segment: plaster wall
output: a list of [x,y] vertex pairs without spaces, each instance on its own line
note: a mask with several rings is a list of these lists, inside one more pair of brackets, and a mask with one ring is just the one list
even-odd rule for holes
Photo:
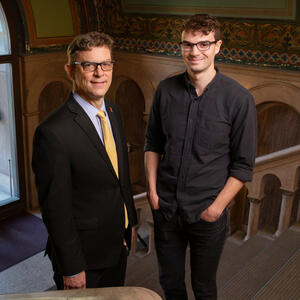
[[[288,104],[300,113],[300,73],[293,71],[283,71],[275,69],[241,65],[216,63],[220,71],[234,79],[246,88],[250,90],[254,96],[256,105],[269,101],[273,101],[282,102]],[[135,81],[139,86],[144,94],[145,102],[145,114],[149,113],[155,89],[161,80],[184,71],[185,67],[181,58],[161,56],[156,56],[119,52],[118,52],[114,55],[117,61],[117,64],[114,70],[114,80],[109,95],[113,96],[120,82],[121,78],[129,78]]]
[[40,95],[45,87],[52,82],[59,81],[65,84],[71,90],[73,85],[64,72],[64,65],[66,62],[66,57],[65,53],[48,53],[46,54],[42,54],[27,56],[24,57],[22,62],[23,70],[23,82],[24,86],[23,91],[23,108],[22,106],[23,129],[25,148],[26,149],[24,154],[25,168],[26,172],[25,174],[27,207],[33,209],[38,207],[38,203],[33,172],[31,168],[32,146],[33,138],[35,130],[39,123],[39,103]]
[[[45,86],[54,81],[61,81],[72,90],[71,83],[66,76],[64,72],[63,66],[66,60],[65,53],[51,53],[28,56],[23,59],[24,88],[23,101],[24,105],[23,110],[24,134],[26,146],[25,161],[27,171],[26,178],[27,191],[28,207],[33,208],[38,207],[37,197],[34,184],[34,177],[30,166],[32,153],[32,143],[34,132],[39,122],[39,97]],[[181,59],[176,57],[158,56],[120,52],[115,52],[114,57],[117,62],[114,71],[113,82],[107,96],[111,100],[115,101],[117,89],[122,82],[128,79],[133,80],[139,87],[145,99],[145,121],[150,110],[154,93],[156,88],[160,81],[173,75],[184,71],[185,67]],[[286,103],[300,113],[300,72],[286,71],[241,65],[217,64],[220,71],[236,80],[248,89],[252,91],[257,105],[266,101],[276,101]]]

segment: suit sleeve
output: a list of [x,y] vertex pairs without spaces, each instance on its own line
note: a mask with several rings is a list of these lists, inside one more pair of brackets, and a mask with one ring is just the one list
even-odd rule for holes
[[36,184],[38,192],[39,202],[41,207],[43,220],[47,228],[52,251],[51,258],[55,260],[55,263],[62,274],[67,276],[76,274],[86,269],[86,264],[81,247],[80,240],[77,233],[72,213],[72,180],[70,163],[65,150],[61,142],[53,132],[47,128],[43,127],[39,127],[36,132],[34,137],[32,166],[35,174]]

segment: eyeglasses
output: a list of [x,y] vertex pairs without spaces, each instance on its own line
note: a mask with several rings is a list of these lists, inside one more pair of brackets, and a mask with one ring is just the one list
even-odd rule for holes
[[94,62],[73,62],[73,64],[77,65],[81,65],[82,68],[84,72],[95,72],[98,68],[99,65],[103,71],[109,71],[113,69],[113,64],[114,66],[115,61],[105,61],[103,62],[98,63]]
[[212,44],[215,44],[219,41],[217,40],[213,41],[201,41],[197,43],[193,43],[186,41],[180,42],[181,48],[183,52],[190,52],[192,51],[194,46],[196,46],[199,51],[205,51],[209,50]]

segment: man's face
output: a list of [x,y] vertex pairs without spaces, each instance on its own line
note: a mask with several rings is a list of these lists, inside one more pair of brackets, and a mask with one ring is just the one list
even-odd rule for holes
[[[112,80],[112,70],[106,71],[102,71],[100,64],[94,72],[88,72],[84,71],[81,65],[66,65],[65,69],[68,75],[73,79],[75,87],[75,92],[79,94],[82,98],[89,102],[90,101],[95,101],[103,99],[111,84]],[[105,46],[101,47],[95,47],[88,51],[78,51],[76,62],[94,62],[98,63],[107,61],[111,61],[111,54],[109,48]]]
[[[203,72],[207,70],[210,70],[214,69],[214,59],[215,55],[219,52],[222,41],[220,40],[214,44],[211,44],[209,49],[204,51],[198,49],[196,45],[191,48],[191,51],[182,51],[182,56],[185,64],[189,73],[194,73],[194,74]],[[208,41],[212,42],[216,40],[213,32],[211,32],[207,35],[205,35],[199,31],[193,31],[195,32],[189,31],[187,32],[183,31],[182,36],[182,42],[188,42],[194,44],[199,42]]]

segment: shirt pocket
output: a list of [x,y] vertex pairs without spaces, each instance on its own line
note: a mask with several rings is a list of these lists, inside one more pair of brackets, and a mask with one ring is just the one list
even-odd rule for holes
[[201,148],[204,148],[210,150],[221,150],[229,147],[230,141],[230,133],[231,127],[227,123],[217,122],[210,121],[203,125],[198,127],[198,132],[197,136],[198,144]]

